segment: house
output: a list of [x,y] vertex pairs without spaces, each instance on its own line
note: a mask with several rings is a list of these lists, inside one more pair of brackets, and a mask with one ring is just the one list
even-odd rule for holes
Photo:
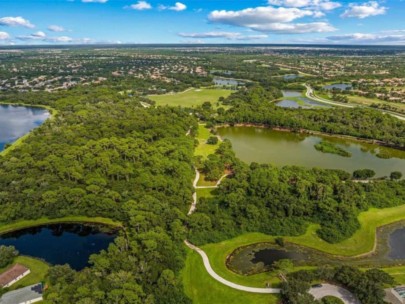
[[40,283],[33,285],[12,291],[5,293],[0,299],[0,304],[29,304],[38,302],[43,300],[43,287],[41,283]]
[[13,284],[21,279],[30,273],[30,270],[24,266],[20,264],[15,264],[15,265],[8,269],[0,275],[0,287],[5,288],[5,287],[9,287]]

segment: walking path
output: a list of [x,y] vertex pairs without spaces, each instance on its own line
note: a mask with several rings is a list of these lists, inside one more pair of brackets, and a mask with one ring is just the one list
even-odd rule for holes
[[[189,211],[187,215],[191,215],[196,210],[197,200],[197,194],[195,190],[192,196],[193,197],[193,201],[190,207]],[[196,191],[197,188],[197,184],[200,177],[200,175],[199,171],[195,168],[196,175],[194,180],[193,182],[193,186]]]

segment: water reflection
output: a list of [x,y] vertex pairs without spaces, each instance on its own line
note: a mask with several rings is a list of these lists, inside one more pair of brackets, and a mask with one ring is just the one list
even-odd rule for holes
[[48,111],[40,108],[6,105],[0,105],[0,151],[4,149],[4,144],[11,143],[20,137],[24,135],[36,127],[42,124],[50,115]]
[[104,249],[106,249],[116,236],[118,231],[105,228],[95,225],[73,224],[55,224],[30,228],[17,231],[0,236],[0,245],[11,245],[16,247],[20,254],[36,257],[42,259],[51,264],[63,264],[67,263],[73,268],[77,270],[82,269],[88,265],[88,260],[91,254],[97,253]]

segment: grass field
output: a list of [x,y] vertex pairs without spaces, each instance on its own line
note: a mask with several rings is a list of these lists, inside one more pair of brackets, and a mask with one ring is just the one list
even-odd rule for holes
[[359,96],[352,96],[348,95],[349,101],[353,103],[356,103],[369,106],[376,103],[378,104],[387,105],[394,107],[400,110],[405,110],[405,104],[401,103],[385,102],[387,101],[380,100],[376,98],[370,98]]
[[25,220],[3,225],[0,226],[0,234],[2,234],[13,231],[33,227],[43,225],[59,223],[76,223],[74,222],[101,224],[110,226],[121,227],[121,223],[112,220],[107,218],[97,217],[73,216],[68,217],[58,218],[53,219],[42,218],[35,220]]
[[199,141],[199,145],[197,146],[195,150],[194,155],[199,156],[203,156],[201,157],[205,158],[209,155],[215,153],[216,149],[219,147],[220,143],[219,141],[216,145],[210,145],[206,143],[206,142],[210,136],[214,136],[210,133],[210,130],[204,127],[206,126],[202,124],[200,124],[198,129],[198,133],[197,140]]
[[405,285],[405,266],[396,266],[398,267],[394,267],[382,268],[382,270],[383,270],[391,275],[395,280],[397,284],[401,285]]
[[159,95],[151,95],[147,97],[156,102],[156,105],[164,106],[166,105],[171,106],[194,107],[202,104],[207,101],[212,103],[214,107],[220,97],[228,97],[232,92],[231,90],[221,89],[209,89],[205,88],[199,89],[193,89],[195,88],[179,93]]
[[200,256],[195,252],[188,249],[188,253],[185,267],[182,272],[183,282],[186,294],[193,300],[193,304],[228,304],[232,303],[249,304],[276,304],[279,298],[275,295],[270,295],[254,294],[236,290],[223,285],[209,276],[205,269]]
[[[20,264],[30,269],[31,272],[25,277],[11,286],[8,290],[13,290],[17,289],[38,283],[44,280],[50,266],[46,263],[41,260],[30,257],[24,256],[18,256],[15,260],[13,264]],[[0,269],[0,274],[4,269]],[[10,267],[9,265],[6,269]]]

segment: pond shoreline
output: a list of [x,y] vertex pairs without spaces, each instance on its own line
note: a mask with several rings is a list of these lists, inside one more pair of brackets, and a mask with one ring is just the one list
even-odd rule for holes
[[43,121],[40,125],[31,130],[27,133],[17,139],[13,142],[11,142],[9,146],[0,151],[0,157],[6,155],[12,151],[17,147],[23,143],[31,134],[34,130],[40,127],[46,123],[47,121],[51,121],[55,118],[58,113],[59,112],[55,109],[49,106],[45,105],[35,105],[20,103],[14,103],[0,102],[0,106],[13,106],[17,107],[36,108],[43,109],[47,111],[48,111],[49,117]]
[[311,135],[319,135],[328,137],[332,137],[357,141],[370,144],[375,144],[381,146],[392,148],[403,151],[405,151],[405,147],[395,146],[397,145],[392,145],[382,141],[373,139],[369,139],[348,135],[327,133],[319,131],[315,131],[306,129],[298,129],[298,130],[290,128],[284,127],[272,127],[266,124],[244,123],[237,123],[233,124],[226,123],[222,124],[219,124],[212,127],[216,130],[220,128],[235,127],[252,127],[256,128],[269,129],[277,131],[285,132],[302,134]]
[[36,220],[32,220],[18,221],[10,224],[6,224],[0,225],[0,236],[5,234],[10,233],[17,231],[41,226],[57,224],[91,224],[100,225],[117,228],[118,229],[123,229],[124,227],[121,222],[116,222],[108,218],[94,217],[96,218],[85,217],[71,217],[57,218],[53,219],[43,218]]
[[[285,247],[280,247],[274,242],[258,242],[245,245],[235,248],[226,258],[225,265],[228,270],[235,274],[247,276],[254,275],[271,271],[271,265],[265,265],[259,270],[252,270],[246,273],[239,271],[231,264],[234,257],[238,255],[242,251],[251,248],[254,253],[256,248],[261,246],[266,249],[283,250],[287,252],[295,251],[301,254],[304,253],[309,256],[306,260],[299,261],[295,261],[300,266],[313,266],[330,265],[349,264],[367,268],[372,267],[392,267],[404,265],[405,259],[397,259],[389,258],[388,256],[391,249],[390,244],[390,235],[397,230],[405,227],[405,220],[398,221],[381,226],[376,229],[374,246],[371,251],[359,255],[351,256],[345,256],[328,253],[322,251],[311,247],[295,243],[291,241],[285,241]],[[315,258],[309,255],[313,253]]]

